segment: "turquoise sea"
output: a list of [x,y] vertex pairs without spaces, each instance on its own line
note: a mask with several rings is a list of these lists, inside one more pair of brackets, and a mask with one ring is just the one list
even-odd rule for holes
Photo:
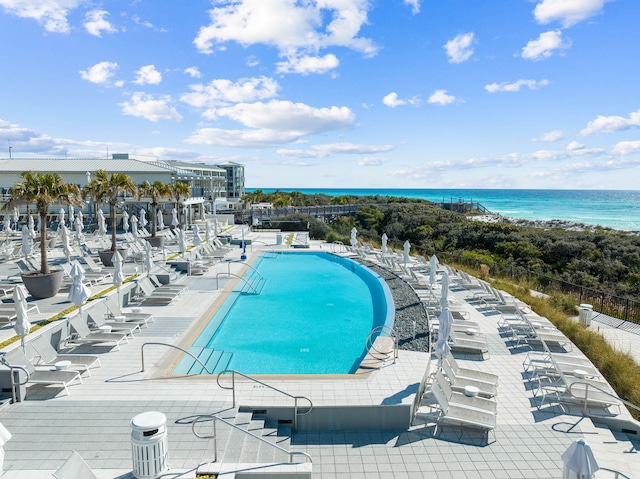
[[[557,219],[613,228],[619,230],[640,231],[640,191],[604,190],[527,190],[469,189],[312,189],[298,189],[282,188],[281,191],[299,191],[306,194],[320,193],[333,196],[342,195],[386,195],[417,198],[438,202],[463,201],[472,201],[480,203],[491,212],[513,218],[532,220],[548,220]],[[265,193],[272,192],[276,189],[264,188]]]

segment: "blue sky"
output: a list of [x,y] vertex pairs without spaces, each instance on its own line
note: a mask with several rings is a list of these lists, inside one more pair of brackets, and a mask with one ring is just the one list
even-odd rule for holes
[[0,0],[0,41],[3,65],[0,75],[0,157],[31,157],[97,157],[124,152],[170,159],[216,163],[228,160],[246,164],[247,187],[514,188],[637,189],[640,176],[640,2],[633,0],[198,0],[180,1]]

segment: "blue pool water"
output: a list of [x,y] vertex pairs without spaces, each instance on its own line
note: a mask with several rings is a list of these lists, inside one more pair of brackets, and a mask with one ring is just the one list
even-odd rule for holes
[[[239,283],[237,291],[231,295],[206,326],[189,350],[212,370],[234,369],[246,374],[346,374],[355,372],[366,353],[366,339],[372,329],[383,324],[392,326],[394,311],[392,299],[386,283],[370,270],[353,261],[326,253],[305,252],[301,253],[264,253],[253,265],[264,279],[258,282],[256,272],[249,271],[245,278],[260,289],[260,294],[251,294],[243,281]],[[173,374],[200,373],[202,368],[186,355],[174,369]]]

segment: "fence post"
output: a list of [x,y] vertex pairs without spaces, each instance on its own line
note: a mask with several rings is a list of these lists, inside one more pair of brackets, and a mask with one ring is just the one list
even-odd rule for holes
[[626,299],[625,311],[624,318],[626,322],[628,320],[629,308],[629,298]]

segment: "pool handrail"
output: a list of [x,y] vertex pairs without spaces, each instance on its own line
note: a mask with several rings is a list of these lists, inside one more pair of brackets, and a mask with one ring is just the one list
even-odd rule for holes
[[[288,397],[294,399],[294,408],[293,431],[297,432],[298,417],[308,414],[313,410],[313,403],[310,398],[303,396],[296,396],[281,390],[275,387],[253,377],[232,369],[227,369],[218,373],[216,380],[218,386],[222,389],[232,390],[232,399],[233,407],[236,407],[235,376],[236,374]],[[225,387],[220,382],[220,378],[228,373],[232,373],[232,383],[231,387]],[[309,404],[308,409],[304,412],[299,412],[298,399],[306,400]]]
[[238,263],[243,265],[247,267],[253,271],[255,273],[262,279],[264,279],[263,275],[255,268],[253,266],[246,262],[242,260],[230,259],[229,259],[222,261],[226,263],[228,267],[227,272],[230,273],[230,263]]
[[[269,445],[282,452],[286,453],[289,457],[289,463],[293,463],[293,455],[302,455],[309,463],[313,462],[312,457],[307,453],[300,451],[294,451],[288,450],[276,444],[270,442],[262,437],[242,428],[237,425],[214,414],[210,415],[200,415],[193,421],[191,426],[193,434],[198,438],[203,439],[213,439],[213,454],[214,452],[213,462],[217,462],[218,458],[217,449],[217,438],[216,423],[220,421],[229,426],[243,433],[259,440]],[[209,420],[212,420],[213,434],[210,436],[202,436],[196,432],[195,427],[198,424]]]
[[192,357],[193,359],[201,365],[208,374],[213,374],[213,372],[208,370],[205,364],[201,361],[195,356],[188,351],[178,346],[166,343],[158,342],[145,342],[141,347],[141,372],[145,372],[144,357],[144,347],[148,345],[160,345],[169,347],[177,349]]
[[394,329],[386,325],[383,325],[373,328],[367,337],[366,344],[367,350],[373,350],[376,352],[385,356],[388,356],[389,352],[379,350],[374,346],[375,342],[372,337],[376,334],[380,335],[384,334],[392,338],[393,342],[393,363],[395,364],[398,354],[399,344],[397,335]]
[[253,294],[259,294],[256,288],[253,284],[249,282],[243,277],[239,275],[233,273],[219,272],[216,276],[216,289],[219,289],[219,278],[221,275],[225,275],[230,277],[234,277],[238,279],[243,281],[246,285],[250,287],[253,292]]

